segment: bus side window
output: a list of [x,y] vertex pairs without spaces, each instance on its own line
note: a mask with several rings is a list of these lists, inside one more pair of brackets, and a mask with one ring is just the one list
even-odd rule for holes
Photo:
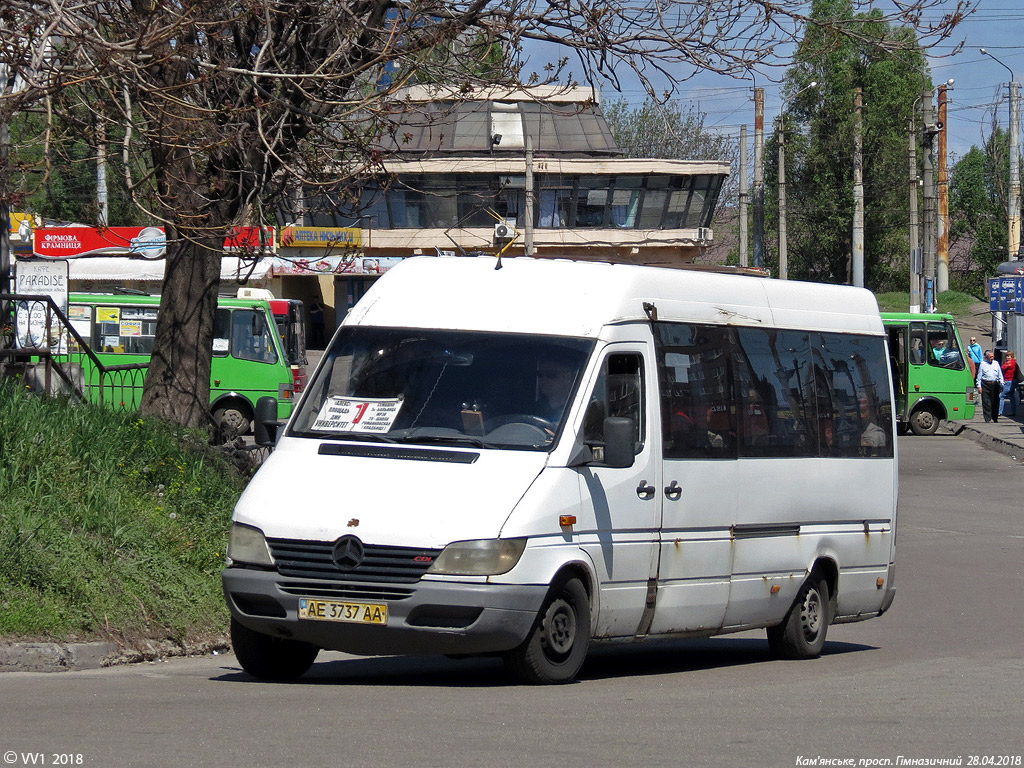
[[231,327],[231,352],[233,356],[239,359],[268,363],[275,363],[277,359],[268,324],[263,317],[254,310],[239,309],[232,312]]
[[923,365],[926,361],[926,354],[925,329],[923,323],[910,323],[910,362],[914,365]]
[[230,339],[231,311],[227,309],[219,308],[215,312],[215,317],[213,339],[213,355],[216,357],[224,357],[228,355],[230,348]]

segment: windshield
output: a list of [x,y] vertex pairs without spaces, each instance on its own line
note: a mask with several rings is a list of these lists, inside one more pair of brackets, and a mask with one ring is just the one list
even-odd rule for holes
[[343,328],[333,343],[293,423],[293,434],[312,437],[418,443],[443,443],[529,450],[549,450],[553,445],[594,344],[591,340],[531,335],[350,326]]

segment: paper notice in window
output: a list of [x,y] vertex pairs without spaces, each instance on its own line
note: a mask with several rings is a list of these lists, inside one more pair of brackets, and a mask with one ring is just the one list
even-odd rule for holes
[[313,431],[372,433],[387,433],[398,416],[402,404],[402,399],[365,399],[333,396],[328,398],[321,408],[312,426]]

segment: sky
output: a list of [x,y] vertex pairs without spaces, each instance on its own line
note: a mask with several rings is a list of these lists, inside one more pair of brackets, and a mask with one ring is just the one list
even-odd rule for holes
[[[948,90],[947,135],[950,166],[974,145],[980,146],[991,129],[993,114],[1004,129],[1008,127],[1009,116],[1008,85],[1012,71],[1015,81],[1024,82],[1024,4],[1017,0],[979,0],[976,11],[957,26],[951,38],[930,51],[932,83],[937,86],[952,78],[955,84]],[[702,73],[682,84],[677,97],[685,104],[693,104],[707,115],[706,127],[739,138],[740,125],[746,124],[752,137],[754,121],[754,80],[737,80],[717,74]],[[756,86],[765,88],[765,125],[770,126],[781,105],[779,84],[762,76],[757,78]],[[627,83],[621,93],[602,87],[601,98],[606,102],[623,96],[631,102],[641,103],[646,95],[637,84],[632,89]],[[982,47],[1004,64],[980,53]],[[959,53],[953,53],[961,40],[964,45]],[[928,15],[938,19],[939,10]],[[781,77],[781,69],[774,76]]]

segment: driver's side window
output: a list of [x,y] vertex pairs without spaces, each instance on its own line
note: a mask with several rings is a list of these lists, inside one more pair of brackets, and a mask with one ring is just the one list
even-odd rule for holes
[[645,433],[645,413],[642,356],[638,353],[615,353],[605,359],[598,379],[590,398],[584,421],[584,443],[603,443],[604,419],[608,417],[627,417],[633,419],[637,452],[642,447]]

